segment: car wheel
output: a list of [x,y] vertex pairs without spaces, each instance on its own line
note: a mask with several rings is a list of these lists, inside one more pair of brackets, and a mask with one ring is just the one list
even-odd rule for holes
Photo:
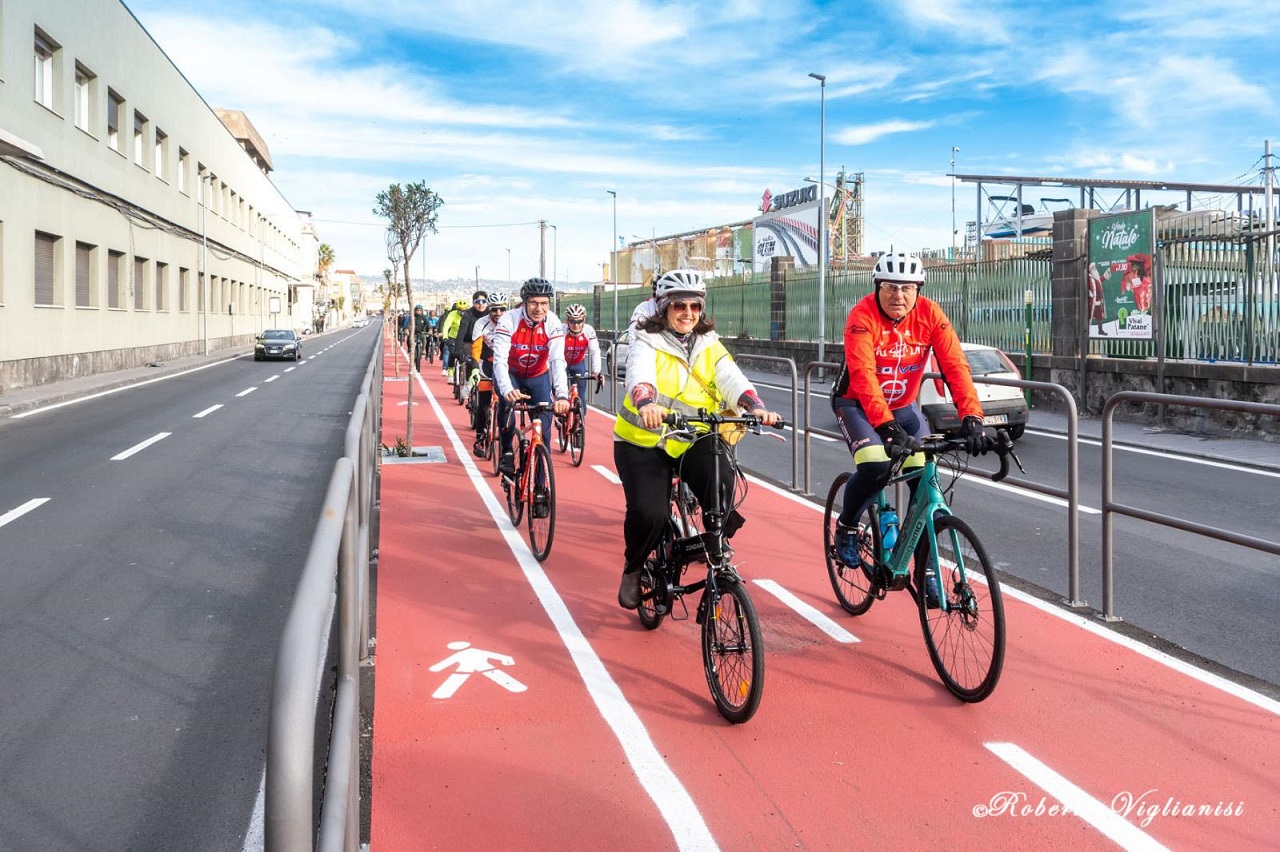
[[254,358],[255,361],[259,362],[263,360],[261,356],[255,355]]
[[1025,429],[1025,424],[1009,425],[1006,430],[1010,438],[1015,441],[1019,439],[1023,436]]

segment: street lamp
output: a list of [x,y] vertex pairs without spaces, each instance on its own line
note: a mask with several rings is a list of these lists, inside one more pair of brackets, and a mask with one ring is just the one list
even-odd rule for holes
[[[818,348],[817,357],[818,361],[825,361],[825,278],[826,256],[826,221],[827,215],[825,201],[825,75],[810,72],[808,76],[820,82],[820,171],[818,183],[819,192],[818,266],[819,272],[818,305]],[[819,368],[818,379],[822,381],[822,372]]]
[[[617,191],[607,190],[605,191],[612,196],[613,212],[613,239],[611,243],[611,253],[610,275],[612,279],[613,291],[613,335],[612,346],[616,346],[620,333],[618,310],[618,275],[616,265],[617,243]],[[618,409],[617,400],[617,383],[611,379],[611,408],[615,413]]]
[[960,148],[952,145],[950,162],[951,172],[951,202],[952,224],[952,262],[956,261],[956,239],[957,235],[956,222],[955,172],[955,154],[959,152]]
[[506,247],[506,251],[508,255],[508,278],[509,290],[512,283],[511,270],[511,249]]

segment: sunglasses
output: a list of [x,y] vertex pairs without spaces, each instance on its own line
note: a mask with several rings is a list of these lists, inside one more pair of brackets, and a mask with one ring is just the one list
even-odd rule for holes
[[703,309],[703,305],[695,301],[683,301],[679,302],[671,302],[669,306],[679,312],[690,311],[694,313],[701,313]]
[[911,295],[916,293],[919,286],[913,283],[899,284],[886,282],[879,285],[891,294],[903,293],[901,294]]
[[508,309],[504,306],[493,306],[489,308],[489,313],[503,313]]

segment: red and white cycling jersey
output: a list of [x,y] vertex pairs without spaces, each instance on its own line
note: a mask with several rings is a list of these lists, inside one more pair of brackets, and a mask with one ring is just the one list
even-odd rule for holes
[[597,336],[593,327],[588,323],[584,323],[580,332],[576,335],[570,330],[566,330],[564,347],[567,367],[577,367],[590,357],[587,366],[587,372],[594,374],[600,372],[600,352]]
[[489,344],[493,350],[495,381],[502,396],[512,389],[511,380],[535,378],[550,370],[553,390],[556,398],[567,398],[567,382],[565,378],[564,353],[565,329],[558,317],[550,313],[542,323],[533,324],[527,318],[522,306],[508,312],[498,323]]

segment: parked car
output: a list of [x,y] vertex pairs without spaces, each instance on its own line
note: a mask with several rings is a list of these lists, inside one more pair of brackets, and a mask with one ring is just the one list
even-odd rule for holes
[[631,332],[629,328],[621,333],[615,344],[611,345],[605,355],[605,361],[604,368],[606,373],[612,372],[615,356],[618,360],[616,373],[618,377],[625,377]]
[[270,358],[301,360],[301,340],[292,329],[269,329],[263,331],[256,340],[254,350],[254,361],[259,361]]
[[[1023,389],[974,381],[983,410],[985,425],[1005,428],[1012,439],[1017,440],[1023,435],[1029,414]],[[926,380],[922,383],[918,399],[931,430],[936,433],[957,433],[960,426],[957,411],[949,391],[943,380]],[[999,348],[979,344],[961,343],[974,378],[991,377],[1017,380],[1022,378],[1017,368]],[[935,358],[931,358],[929,372],[941,373]]]
[[362,328],[368,326],[368,319],[365,317],[358,317],[353,321],[352,326],[354,328]]

